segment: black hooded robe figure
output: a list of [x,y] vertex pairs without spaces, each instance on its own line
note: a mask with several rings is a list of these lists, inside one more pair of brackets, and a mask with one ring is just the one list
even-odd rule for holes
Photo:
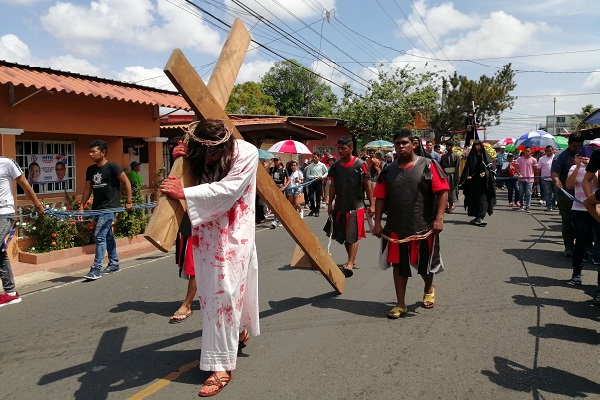
[[[493,211],[493,207],[496,203],[495,182],[494,176],[495,170],[493,163],[491,159],[485,150],[481,141],[475,140],[473,144],[468,156],[465,166],[460,179],[460,187],[462,188],[464,197],[464,205],[468,212],[468,215],[476,218],[469,222],[474,225],[485,226],[487,223],[483,221],[486,214],[492,215]],[[481,154],[477,154],[477,147],[481,148]]]

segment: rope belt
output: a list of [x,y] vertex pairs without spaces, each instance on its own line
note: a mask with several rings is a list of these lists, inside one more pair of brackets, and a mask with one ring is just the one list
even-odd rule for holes
[[421,240],[426,238],[430,236],[433,232],[433,228],[424,234],[412,235],[402,239],[394,239],[389,237],[382,233],[381,237],[387,240],[391,243],[399,244],[402,243],[406,243],[417,240]]

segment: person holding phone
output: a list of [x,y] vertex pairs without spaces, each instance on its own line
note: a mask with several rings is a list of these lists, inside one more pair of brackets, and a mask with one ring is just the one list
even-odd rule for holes
[[[582,271],[585,253],[592,238],[593,230],[598,231],[597,221],[588,212],[583,204],[574,200],[572,207],[572,218],[575,237],[575,244],[573,254],[571,284],[578,285],[582,285]],[[565,185],[567,189],[574,190],[574,195],[576,199],[584,199],[585,195],[583,185],[584,178],[586,174],[586,168],[591,158],[580,155],[590,153],[585,150],[586,145],[579,149],[575,159],[575,164],[570,169]],[[598,189],[598,180],[597,171],[592,175],[591,186],[591,190],[594,191]],[[597,243],[594,243],[594,254],[598,254],[600,247]]]

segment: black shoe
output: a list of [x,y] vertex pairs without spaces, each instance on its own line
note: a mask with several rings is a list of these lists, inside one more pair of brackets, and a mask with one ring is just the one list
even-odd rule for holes
[[309,216],[313,216],[314,215],[314,211],[311,210],[308,215]]
[[313,215],[316,217],[319,217],[319,212],[317,212]]

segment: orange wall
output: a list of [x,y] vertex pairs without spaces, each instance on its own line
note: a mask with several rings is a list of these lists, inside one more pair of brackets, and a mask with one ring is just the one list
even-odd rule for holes
[[326,139],[318,140],[311,140],[307,141],[307,147],[313,152],[315,146],[329,146],[333,147],[333,154],[337,155],[337,141],[340,137],[345,136],[350,136],[350,132],[348,127],[342,125],[332,126],[316,126],[304,125],[308,128],[318,131],[327,135]]
[[[155,112],[154,106],[66,93],[49,93],[44,90],[14,107],[8,107],[9,90],[7,85],[0,85],[0,128],[24,128],[24,133],[15,137],[15,140],[42,140],[75,141],[76,173],[77,188],[74,194],[81,195],[85,184],[85,170],[91,163],[88,152],[88,146],[91,141],[97,139],[105,140],[109,147],[107,159],[128,168],[128,156],[123,156],[123,137],[136,138],[156,137],[160,135],[159,122],[154,120]],[[15,102],[36,91],[29,88],[15,87]],[[64,194],[39,194],[40,198],[49,201],[64,201]],[[11,151],[3,146],[1,154],[14,157],[14,149]],[[26,196],[18,196],[18,204],[28,203]]]
[[[59,92],[51,94],[44,90],[14,107],[9,107],[8,102],[9,91],[7,85],[0,85],[0,127],[9,128],[20,128],[26,131],[17,140],[27,140],[27,132],[34,132],[84,134],[102,136],[151,137],[159,135],[159,122],[154,120],[154,106]],[[35,91],[29,88],[15,87],[15,100],[19,101]]]

